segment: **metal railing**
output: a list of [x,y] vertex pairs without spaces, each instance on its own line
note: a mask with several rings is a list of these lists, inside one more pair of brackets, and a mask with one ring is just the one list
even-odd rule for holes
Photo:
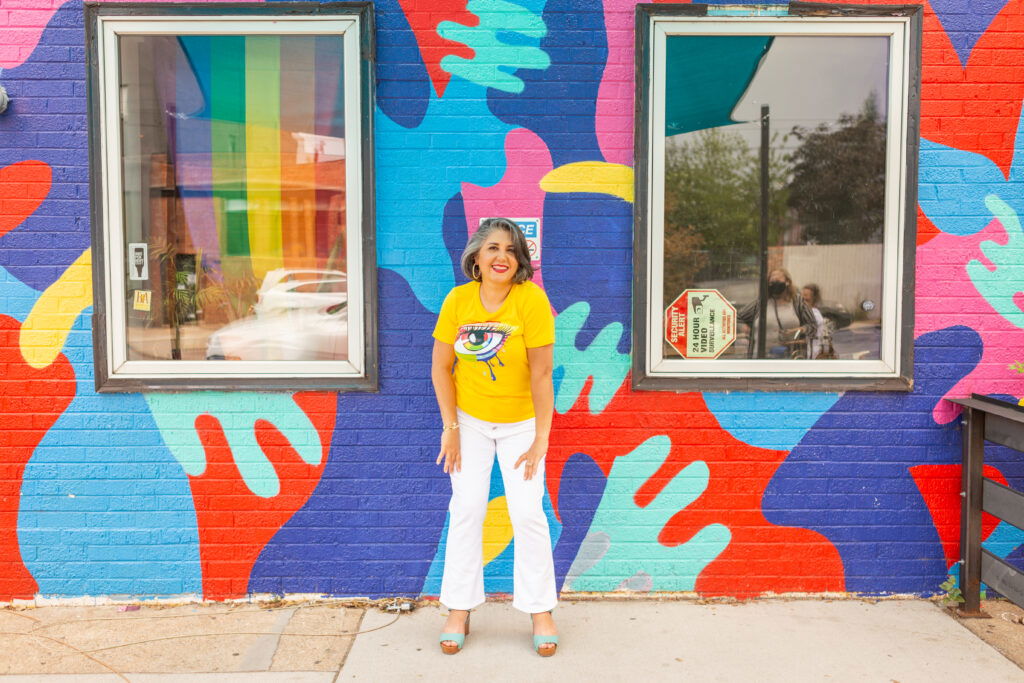
[[1024,529],[1024,494],[985,477],[983,473],[985,440],[1024,452],[1024,409],[1010,403],[974,394],[971,398],[951,400],[964,408],[963,457],[960,562],[960,589],[964,602],[959,610],[965,616],[983,616],[980,607],[980,590],[982,582],[1019,606],[1024,607],[1024,573],[982,547],[982,512],[988,513],[1019,528]]

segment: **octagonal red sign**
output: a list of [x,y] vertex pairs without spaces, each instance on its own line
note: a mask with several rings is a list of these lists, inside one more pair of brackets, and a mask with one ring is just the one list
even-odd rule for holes
[[665,340],[685,358],[715,359],[736,341],[736,309],[715,289],[687,289],[669,305],[665,312]]

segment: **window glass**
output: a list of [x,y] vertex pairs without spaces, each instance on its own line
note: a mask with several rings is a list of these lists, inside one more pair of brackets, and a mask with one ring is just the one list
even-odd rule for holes
[[[876,360],[881,354],[888,110],[889,40],[885,36],[745,35],[669,35],[666,40],[665,81],[663,307],[666,312],[664,358]],[[712,320],[710,331],[696,322]]]
[[348,275],[346,247],[346,178],[343,37],[338,35],[124,35],[118,36],[120,89],[126,296],[124,329],[128,361],[172,360],[303,361],[348,359]]

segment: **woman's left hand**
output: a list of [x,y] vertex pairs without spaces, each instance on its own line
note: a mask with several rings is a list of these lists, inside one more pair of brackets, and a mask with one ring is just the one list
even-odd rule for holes
[[539,467],[541,462],[546,455],[547,445],[534,441],[528,451],[520,456],[513,467],[516,469],[524,462],[526,463],[524,471],[524,480],[531,480]]

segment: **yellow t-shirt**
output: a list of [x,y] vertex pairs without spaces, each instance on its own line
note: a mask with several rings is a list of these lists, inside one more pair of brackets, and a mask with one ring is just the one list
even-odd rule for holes
[[522,421],[534,417],[527,349],[554,344],[554,319],[549,301],[543,289],[531,282],[514,285],[500,308],[493,314],[484,309],[480,299],[480,283],[473,281],[452,289],[443,303],[433,335],[437,340],[454,346],[457,359],[454,371],[457,406],[468,414],[485,421],[502,423]]

